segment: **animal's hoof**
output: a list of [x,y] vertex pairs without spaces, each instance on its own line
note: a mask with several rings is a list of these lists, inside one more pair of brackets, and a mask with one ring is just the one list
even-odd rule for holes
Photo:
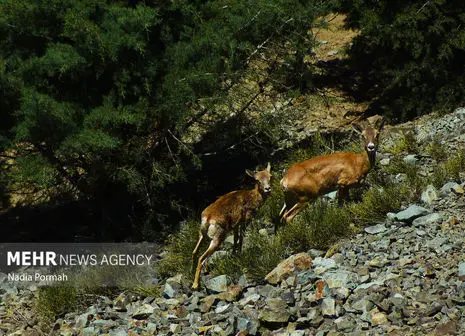
[[199,285],[194,285],[196,284],[192,285],[191,289],[192,287],[192,291],[193,290],[197,291],[199,289]]

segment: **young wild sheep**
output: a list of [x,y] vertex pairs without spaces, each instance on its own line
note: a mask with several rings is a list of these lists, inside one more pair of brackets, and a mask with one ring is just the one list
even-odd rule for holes
[[271,167],[269,162],[267,168],[261,171],[253,172],[246,170],[247,174],[256,180],[255,188],[251,190],[240,190],[234,191],[222,196],[204,210],[201,215],[200,237],[192,255],[193,263],[195,262],[201,242],[207,237],[211,240],[208,248],[204,254],[202,254],[198,261],[195,275],[195,279],[192,288],[196,291],[199,287],[200,274],[202,267],[206,260],[220,245],[224,240],[229,232],[234,231],[234,248],[236,249],[239,242],[239,249],[241,249],[243,240],[243,235],[246,223],[260,206],[271,190]]

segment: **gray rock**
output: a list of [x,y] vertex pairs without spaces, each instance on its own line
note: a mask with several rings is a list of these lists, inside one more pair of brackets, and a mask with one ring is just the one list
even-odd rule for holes
[[337,196],[337,191],[332,191],[334,192],[331,192],[327,194],[326,193],[323,197],[328,199],[329,200],[335,200]]
[[246,297],[239,301],[239,305],[244,306],[250,304],[254,304],[260,299],[260,295],[258,294],[253,294]]
[[250,320],[246,318],[240,317],[237,320],[237,330],[240,331],[244,330],[248,330],[251,324]]
[[381,233],[386,231],[387,229],[384,224],[379,224],[371,226],[365,228],[364,231],[370,234],[376,234]]
[[368,312],[372,309],[374,305],[368,298],[364,296],[355,301],[351,303],[350,308],[354,310],[362,313],[364,312]]
[[144,319],[154,312],[155,308],[149,304],[144,304],[138,308],[132,315],[133,318],[136,319]]
[[465,107],[459,107],[461,108],[457,108],[455,111],[455,113],[461,115],[465,116]]
[[333,259],[329,258],[324,258],[318,257],[313,260],[313,267],[316,274],[321,274],[327,271],[327,270],[337,268],[337,264],[336,263]]
[[239,279],[238,281],[238,285],[244,287],[248,287],[252,285],[254,283],[244,274],[242,274]]
[[325,273],[322,277],[323,280],[325,280],[329,288],[341,288],[348,287],[349,282],[353,282],[357,280],[358,278],[357,274],[348,271],[342,270],[339,270],[335,271],[329,271]]
[[312,308],[308,311],[306,319],[308,320],[313,327],[318,327],[321,323],[323,321],[323,317],[321,314],[321,309],[317,308]]
[[163,294],[164,297],[167,298],[173,298],[175,296],[176,292],[176,291],[171,284],[167,283],[165,283]]
[[412,224],[415,226],[420,226],[427,227],[433,224],[442,222],[443,218],[439,213],[432,213],[425,216],[419,217],[414,220],[413,220]]
[[451,193],[463,193],[463,189],[458,183],[452,182],[448,182],[440,189],[439,193],[440,197],[444,197],[443,198],[447,197],[451,195]]
[[391,212],[389,212],[386,214],[386,218],[390,221],[395,221],[396,219],[396,214]]
[[432,316],[440,312],[444,305],[442,302],[438,301],[432,301],[425,310],[425,315],[428,316]]
[[418,161],[417,155],[413,154],[412,154],[405,156],[403,159],[404,162],[411,165],[415,165],[417,164],[419,160]]
[[264,297],[267,298],[273,297],[277,296],[278,288],[275,287],[271,285],[267,284],[267,285],[257,287],[258,293],[259,294]]
[[465,281],[465,262],[463,262],[458,265],[458,274],[459,280],[464,281]]
[[210,279],[206,281],[205,286],[208,289],[213,292],[218,293],[226,291],[228,286],[230,282],[228,277],[225,275],[221,275]]
[[[113,329],[111,330],[110,335],[113,336],[127,336],[128,334],[126,330],[123,329],[125,328],[119,327],[115,329]],[[156,331],[156,324],[155,326],[152,322],[151,324],[151,328],[153,324],[153,329],[149,329],[149,327],[147,324],[147,330],[150,331]]]
[[79,328],[84,328],[88,323],[88,315],[89,314],[85,313],[80,315],[76,318],[76,326]]
[[232,310],[232,305],[230,304],[226,304],[220,305],[220,304],[216,307],[215,312],[217,314],[223,314]]
[[379,161],[380,165],[384,166],[388,166],[390,163],[390,158],[383,158],[380,162]]
[[439,195],[439,193],[437,189],[432,185],[428,185],[425,190],[425,191],[422,192],[421,196],[421,200],[424,204],[431,205],[433,202],[434,201],[438,199]]
[[420,206],[416,205],[411,205],[406,209],[397,213],[395,216],[396,220],[405,222],[409,223],[413,221],[415,219],[419,217],[427,215],[430,211]]
[[357,325],[355,321],[352,317],[348,316],[344,316],[337,318],[334,322],[336,326],[336,330],[341,332],[346,333],[354,331]]
[[317,279],[318,277],[313,270],[306,270],[308,271],[301,272],[297,274],[295,283],[298,284],[304,284],[308,283]]
[[436,237],[426,242],[426,246],[431,249],[436,251],[438,253],[444,250],[441,248],[448,242],[448,238],[440,237]]
[[310,249],[308,252],[309,255],[313,258],[322,257],[325,253],[324,251],[316,249]]
[[321,304],[321,309],[323,316],[330,317],[336,316],[336,303],[334,299],[330,297],[325,297],[327,298],[324,298]]
[[288,321],[291,316],[290,312],[289,312],[287,304],[280,298],[273,298],[266,300],[265,308],[262,308],[259,314],[259,318],[261,321],[275,323],[284,323]]
[[98,334],[96,329],[95,328],[91,326],[92,327],[87,327],[82,329],[82,333],[80,333],[84,336],[92,336]]

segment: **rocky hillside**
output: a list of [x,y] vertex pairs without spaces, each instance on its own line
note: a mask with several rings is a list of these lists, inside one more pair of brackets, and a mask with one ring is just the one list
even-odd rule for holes
[[[328,251],[312,250],[294,255],[284,261],[260,283],[253,283],[244,276],[235,284],[225,275],[215,277],[204,275],[203,282],[206,288],[199,292],[192,292],[187,281],[180,274],[165,281],[161,296],[141,296],[127,292],[121,293],[115,300],[101,295],[86,311],[68,313],[53,323],[51,334],[66,335],[296,335],[465,335],[465,251],[464,247],[465,217],[465,178],[463,171],[457,175],[461,181],[445,181],[440,189],[430,185],[424,187],[419,204],[406,204],[395,213],[388,213],[383,221],[374,222],[349,239],[340,242]],[[463,155],[465,146],[465,109],[459,109],[440,118],[427,116],[409,123],[386,129],[380,155],[380,166],[389,167],[398,160],[419,167],[418,174],[422,176],[438,174],[433,165],[434,158],[444,155]],[[41,334],[30,308],[35,289],[21,290],[9,287],[4,277],[0,282],[3,289],[0,304],[0,334],[29,335]],[[433,148],[427,153],[409,153],[410,145],[407,134],[414,137],[414,143],[422,148]],[[391,178],[398,183],[403,183],[406,174],[393,171]],[[12,312],[12,307],[21,308]]]

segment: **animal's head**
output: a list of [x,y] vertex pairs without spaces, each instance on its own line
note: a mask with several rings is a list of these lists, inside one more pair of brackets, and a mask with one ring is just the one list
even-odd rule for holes
[[367,119],[367,123],[364,127],[358,124],[352,124],[355,130],[363,136],[365,144],[365,150],[369,153],[375,153],[377,149],[379,135],[384,125],[385,119],[379,115],[375,115]]
[[255,179],[259,185],[260,190],[266,194],[270,192],[271,190],[271,166],[269,162],[267,166],[268,167],[263,170],[255,172],[249,171],[251,170],[246,170],[247,175],[248,175]]

